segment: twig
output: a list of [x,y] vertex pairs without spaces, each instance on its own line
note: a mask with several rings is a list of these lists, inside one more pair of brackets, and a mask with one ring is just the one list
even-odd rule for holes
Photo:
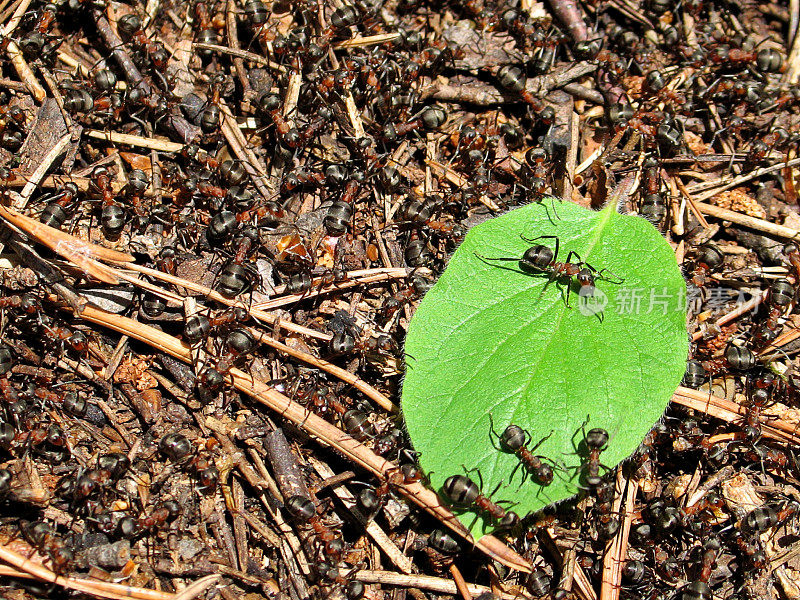
[[[728,422],[740,422],[746,414],[746,409],[740,405],[706,392],[683,387],[679,387],[677,391],[673,394],[672,401],[676,403],[701,412]],[[761,425],[764,436],[782,441],[786,441],[796,444],[800,444],[800,431],[797,426],[780,419],[771,419]]]
[[251,52],[235,48],[213,44],[199,43],[192,43],[193,48],[200,50],[211,50],[222,54],[226,54],[258,64],[266,66],[280,73],[284,73],[288,70],[284,66],[269,60],[262,56]]
[[756,218],[733,211],[704,203],[696,202],[696,208],[702,213],[718,218],[774,236],[795,240],[800,240],[800,231],[787,227],[771,223],[765,220]]
[[27,182],[20,193],[14,199],[14,208],[18,210],[24,209],[31,196],[36,190],[47,171],[59,156],[64,152],[71,142],[71,134],[68,133],[61,138],[51,149],[34,171],[28,178]]
[[[408,588],[418,588],[449,595],[454,595],[458,593],[455,583],[450,580],[437,577],[421,575],[407,575],[384,571],[359,570],[353,575],[356,580],[368,583],[387,585],[391,585]],[[492,593],[491,588],[479,585],[467,583],[467,587],[471,596],[476,597],[483,593]],[[503,600],[517,600],[529,598],[525,595],[517,593],[512,594],[503,592],[499,597]]]
[[548,4],[558,20],[565,26],[574,43],[587,40],[589,36],[588,28],[584,22],[581,10],[576,0],[549,0]]
[[[752,299],[738,306],[733,310],[717,319],[713,324],[717,326],[721,326],[756,308],[760,304],[766,301],[769,292],[768,290],[764,290],[763,294],[754,296]],[[696,341],[702,338],[705,333],[701,330],[692,334],[692,341]]]
[[126,145],[154,150],[162,152],[174,153],[179,152],[186,146],[184,144],[152,138],[146,138],[139,136],[108,131],[92,130],[87,130],[85,133],[88,137]]
[[114,600],[175,600],[175,595],[163,592],[113,583],[82,579],[66,578],[56,574],[51,570],[4,546],[0,546],[0,559],[12,565],[24,573],[26,573],[39,580],[98,597],[107,598]]
[[390,399],[352,373],[329,362],[295,348],[289,346],[254,328],[248,329],[258,342],[263,343],[315,367],[325,371],[339,378],[360,391],[373,400],[381,407],[393,414],[399,414],[399,409]]

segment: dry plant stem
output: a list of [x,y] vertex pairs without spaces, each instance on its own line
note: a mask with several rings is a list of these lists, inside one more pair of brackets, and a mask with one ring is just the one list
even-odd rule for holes
[[450,565],[449,570],[457,589],[463,600],[473,600],[463,576],[455,564],[454,563]]
[[82,579],[66,578],[55,574],[49,569],[6,547],[0,546],[0,559],[12,565],[21,571],[39,580],[52,583],[70,589],[88,594],[92,596],[117,600],[175,600],[175,595],[158,591],[105,582]]
[[588,28],[584,22],[581,10],[576,0],[549,0],[548,4],[555,15],[558,19],[566,28],[573,42],[578,42],[587,40],[589,36]]
[[778,348],[791,342],[800,337],[800,329],[795,329],[793,328],[782,334],[765,349],[758,353],[759,355],[771,352],[773,348]]
[[21,230],[30,237],[45,245],[80,269],[86,274],[106,283],[117,285],[119,281],[110,268],[92,259],[93,257],[124,262],[134,261],[133,257],[125,253],[109,249],[83,241],[65,232],[45,225],[33,219],[8,208],[0,206],[0,217],[8,223]]
[[796,85],[800,77],[800,36],[797,35],[798,17],[800,13],[800,1],[796,0],[790,0],[789,5],[789,9],[791,18],[788,38],[791,47],[786,60],[786,69],[783,74],[781,80],[784,85]]
[[337,377],[356,388],[374,401],[385,410],[395,414],[399,414],[399,408],[380,392],[350,372],[322,359],[316,357],[308,353],[292,348],[268,335],[253,328],[249,328],[250,332],[258,342],[263,343],[295,358],[329,373]]
[[208,575],[194,582],[185,588],[180,592],[174,595],[173,600],[192,600],[200,596],[204,592],[219,581],[220,577],[219,575]]
[[[226,34],[228,42],[232,49],[239,49],[239,45],[236,18],[235,9],[236,11],[236,4],[234,0],[227,0],[225,12]],[[250,92],[250,84],[242,57],[233,57],[234,66],[243,89],[246,98]]]
[[[585,600],[597,600],[597,595],[594,589],[593,585],[584,571],[576,562],[573,569],[573,582],[579,595]],[[564,565],[564,559],[551,529],[547,528],[543,530],[544,537],[543,540],[545,545],[558,563],[562,569]]]
[[[638,483],[634,480],[628,480],[624,495],[625,500],[623,521],[619,531],[604,561],[604,571],[601,592],[601,599],[615,600],[619,598],[620,590],[621,572],[627,553],[629,534],[635,511],[635,503],[638,490]],[[617,480],[623,477],[621,468]],[[615,503],[615,511],[620,509]],[[609,578],[605,578],[608,572]]]
[[36,190],[47,171],[59,156],[64,152],[71,142],[71,135],[67,134],[59,140],[42,160],[33,173],[28,177],[28,181],[19,194],[14,200],[14,208],[18,210],[23,210],[31,196]]
[[696,184],[687,188],[690,193],[695,194],[703,191],[712,190],[695,198],[696,201],[703,201],[722,192],[764,175],[782,170],[786,167],[792,167],[800,165],[800,158],[796,158],[787,162],[782,160],[777,164],[752,170],[742,175],[729,179],[720,179]]
[[[274,298],[264,302],[254,304],[253,307],[260,310],[269,310],[332,292],[360,285],[407,277],[411,270],[403,267],[399,268],[388,267],[372,269],[348,273],[348,279],[343,281],[319,288],[319,279],[312,281],[312,290],[304,293],[294,294]],[[276,287],[275,291],[279,294],[284,292],[286,285]],[[418,274],[423,270],[417,269]]]
[[150,85],[144,80],[142,75],[127,52],[121,39],[111,25],[101,10],[97,9],[92,11],[98,31],[108,47],[111,51],[112,55],[124,73],[126,79],[131,87],[135,87],[141,83],[146,93],[152,93],[153,91]]
[[296,457],[292,451],[284,433],[279,427],[264,436],[263,443],[269,461],[272,466],[275,479],[284,498],[288,498],[297,495],[308,498],[310,494]]
[[[618,600],[621,585],[622,541],[622,527],[619,532],[608,544],[603,562],[603,567],[600,600]],[[612,507],[612,513],[619,513],[622,502],[628,483],[623,474],[622,469],[618,468],[616,474],[615,498]]]
[[17,73],[27,89],[37,102],[42,103],[47,95],[46,91],[42,85],[37,81],[33,72],[27,62],[24,58],[19,47],[15,41],[9,39],[7,42],[6,53],[10,59]]
[[362,37],[355,37],[345,41],[335,44],[333,48],[338,49],[357,47],[363,47],[385,43],[394,41],[400,37],[400,33],[388,33]]
[[84,133],[89,137],[115,143],[154,150],[162,152],[175,153],[184,148],[184,144],[163,140],[113,132],[111,131],[88,130]]
[[[270,408],[325,444],[334,448],[350,460],[379,477],[385,477],[389,469],[397,468],[397,465],[379,456],[338,428],[319,417],[284,395],[237,368],[232,368],[229,374],[235,388]],[[104,326],[146,343],[184,362],[191,362],[190,349],[179,340],[159,330],[128,318],[106,312],[88,305],[80,315],[84,320]],[[474,540],[466,528],[440,500],[436,494],[419,483],[401,485],[396,488],[410,500],[416,503],[456,533],[470,541]],[[530,564],[495,537],[488,535],[475,542],[476,547],[489,556],[510,567],[525,572],[530,572]]]
[[701,212],[708,215],[775,236],[795,240],[800,239],[800,231],[787,227],[771,223],[765,220],[756,218],[726,209],[696,201],[695,206]]
[[[392,585],[405,588],[417,588],[454,596],[458,591],[454,582],[444,578],[422,575],[410,575],[395,573],[387,571],[361,570],[355,572],[353,576],[356,580],[371,584]],[[467,583],[467,588],[472,597],[476,597],[483,593],[493,591],[488,587]],[[503,600],[519,600],[529,597],[518,593],[514,594],[504,592],[498,596]]]
[[192,43],[193,48],[199,50],[211,50],[222,54],[226,54],[265,66],[282,73],[286,72],[286,68],[279,64],[269,60],[262,56],[254,53],[243,50],[220,45],[201,43]]
[[22,0],[16,0],[13,2],[9,2],[8,0],[4,0],[0,4],[2,7],[2,13],[0,13],[0,23],[2,23],[9,19],[16,10],[22,3]]
[[[208,299],[215,301],[230,307],[242,306],[241,302],[226,298],[217,292],[205,286],[153,269],[131,263],[127,263],[119,266],[159,279],[163,281],[192,291],[203,295]],[[281,318],[261,310],[252,309],[248,312],[254,319],[282,327],[288,330],[329,342],[332,336],[318,331],[288,322],[281,321]],[[128,281],[145,289],[163,294],[171,294],[135,277],[126,276],[118,271],[115,271],[119,278]],[[181,297],[176,296],[180,302]]]
[[[414,568],[413,562],[409,557],[405,556],[373,519],[369,519],[357,509],[355,496],[342,486],[336,486],[332,490],[352,513],[356,520],[364,526],[367,533],[381,550],[387,555],[394,565],[406,574],[412,573]],[[326,465],[310,456],[309,461],[320,476],[327,478],[334,476],[334,472]]]
[[[38,186],[41,188],[54,188],[62,186],[65,178],[51,175],[45,177]],[[69,181],[77,186],[80,191],[87,191],[91,184],[91,180],[87,177],[71,176]],[[28,179],[20,176],[16,176],[4,182],[4,185],[9,188],[23,187],[28,184]],[[116,194],[123,188],[117,181],[112,181],[112,189]]]
[[[712,325],[722,326],[736,319],[742,315],[754,309],[762,303],[766,301],[769,291],[765,289],[760,296],[755,296],[747,302],[739,306],[735,309],[719,318]],[[703,337],[703,330],[692,333],[692,341],[697,341]],[[771,346],[776,346],[774,342]]]
[[679,177],[674,177],[674,181],[681,193],[687,201],[690,209],[702,226],[707,230],[710,226],[697,206],[695,199],[691,196],[686,187]]
[[[707,494],[707,493],[721,482],[731,477],[735,474],[735,470],[731,465],[727,465],[719,471],[711,475],[689,498],[686,503],[686,507],[690,507],[694,505]],[[709,442],[712,440],[709,437]]]
[[[674,402],[728,422],[741,422],[746,413],[745,408],[726,399],[708,393],[704,391],[687,388],[680,386],[673,395],[672,400]],[[761,424],[763,435],[770,438],[800,445],[800,431],[797,426],[780,419],[771,418]]]

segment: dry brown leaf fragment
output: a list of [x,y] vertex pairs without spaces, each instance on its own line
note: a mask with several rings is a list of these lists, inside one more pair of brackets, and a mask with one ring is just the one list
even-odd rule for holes
[[[700,136],[690,131],[684,131],[684,138],[690,151],[696,155],[713,153],[711,146],[704,142]],[[716,166],[720,163],[712,163]]]
[[139,356],[133,357],[129,355],[122,360],[113,377],[115,383],[131,383],[139,391],[156,388],[158,386],[158,382],[148,370],[152,362],[152,358]]
[[734,189],[723,192],[713,197],[711,200],[716,206],[745,214],[752,217],[764,219],[767,215],[765,209],[751,196],[742,188],[734,188]]

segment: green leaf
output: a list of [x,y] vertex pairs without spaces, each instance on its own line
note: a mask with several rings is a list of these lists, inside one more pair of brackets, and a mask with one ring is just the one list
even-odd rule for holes
[[[406,341],[407,370],[403,388],[402,405],[409,434],[434,489],[444,498],[440,488],[447,477],[475,468],[481,474],[485,495],[500,486],[491,499],[509,501],[521,516],[579,492],[581,457],[575,452],[583,438],[582,428],[605,428],[611,437],[601,462],[611,467],[632,453],[664,411],[685,370],[688,346],[685,322],[686,287],[670,246],[646,219],[618,214],[610,207],[600,212],[552,200],[546,204],[531,204],[474,227],[453,256],[445,272],[423,300],[411,322]],[[614,273],[596,281],[595,301],[608,301],[603,311],[591,314],[599,305],[579,304],[578,283],[572,280],[569,308],[566,304],[567,282],[562,279],[550,282],[547,274],[522,272],[517,261],[501,262],[479,258],[521,257],[527,248],[540,243],[554,248],[554,240],[524,241],[520,236],[556,235],[560,240],[559,261],[565,261],[571,250],[598,270],[608,269]],[[522,486],[523,467],[508,481],[518,461],[517,456],[497,449],[498,439],[490,434],[490,414],[497,434],[513,423],[530,432],[529,446],[554,432],[533,454],[545,456],[561,465],[552,484],[544,488],[529,478]],[[492,521],[456,507],[456,512],[477,537],[495,528]],[[477,472],[469,475],[478,484]]]

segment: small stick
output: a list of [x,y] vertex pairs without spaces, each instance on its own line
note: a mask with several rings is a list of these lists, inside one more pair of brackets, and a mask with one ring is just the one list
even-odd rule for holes
[[336,365],[295,348],[289,346],[254,328],[249,328],[250,333],[255,337],[257,342],[264,343],[282,352],[327,372],[341,379],[354,387],[376,402],[381,407],[393,414],[399,414],[399,408],[387,397],[355,375]]
[[263,437],[263,444],[281,493],[285,499],[298,494],[308,499],[310,494],[296,457],[292,451],[288,441],[282,429],[277,428]]
[[460,571],[454,563],[451,563],[449,570],[457,589],[463,600],[472,600],[472,597],[463,576]]
[[[397,586],[404,588],[418,588],[449,595],[454,595],[458,593],[456,585],[452,580],[426,575],[408,575],[387,571],[361,570],[354,573],[354,579],[366,583]],[[466,585],[470,595],[476,597],[484,593],[492,593],[491,587],[468,583]],[[526,600],[530,597],[523,594],[502,592],[499,597],[503,600]]]
[[[735,309],[719,318],[715,321],[714,325],[721,326],[735,319],[749,311],[754,310],[760,303],[765,302],[770,290],[764,290],[762,294],[755,296],[749,301],[739,306]],[[696,341],[703,337],[703,331],[697,331],[692,336],[692,341]]]
[[226,54],[256,63],[270,68],[278,72],[283,73],[288,72],[284,66],[269,60],[262,56],[251,52],[236,48],[214,44],[198,43],[192,43],[194,49],[215,51],[222,54]]
[[[238,38],[236,18],[235,11],[236,7],[235,0],[227,0],[225,12],[226,18],[226,36],[230,47],[234,50],[240,49]],[[234,56],[233,61],[236,72],[242,86],[244,98],[250,98],[251,88],[247,72],[244,66],[243,58],[239,56]]]
[[334,49],[340,49],[356,47],[363,47],[385,43],[394,41],[400,37],[400,33],[388,33],[386,34],[380,34],[371,36],[359,37],[358,36],[338,43],[334,45]]
[[14,200],[13,205],[16,210],[23,210],[34,191],[36,190],[47,171],[59,156],[64,152],[71,142],[71,134],[68,133],[61,138],[51,149],[34,171],[28,178],[27,182],[20,193]]
[[775,236],[795,240],[800,240],[800,231],[784,226],[771,223],[765,220],[756,218],[733,211],[712,205],[700,202],[696,202],[697,209],[704,214],[708,215]]
[[92,130],[88,130],[85,132],[88,137],[131,146],[149,149],[162,152],[173,153],[180,152],[185,146],[184,144],[152,138],[147,138],[139,136],[108,131]]
[[576,0],[549,0],[548,3],[556,17],[566,28],[574,43],[587,40],[589,36],[588,28],[584,22],[581,10]]

